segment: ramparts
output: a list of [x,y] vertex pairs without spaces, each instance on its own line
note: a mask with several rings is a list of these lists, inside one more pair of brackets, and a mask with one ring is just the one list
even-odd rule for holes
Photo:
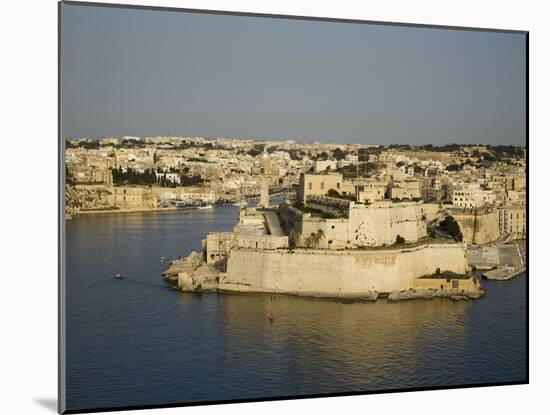
[[371,297],[379,293],[389,293],[409,290],[415,287],[414,282],[415,278],[439,271],[449,271],[459,274],[467,274],[469,269],[462,242],[453,244],[424,244],[408,248],[356,250],[325,250],[301,249],[293,251],[286,250],[277,250],[233,249],[228,257],[226,273],[220,276],[218,289],[230,291],[267,292],[326,297]]

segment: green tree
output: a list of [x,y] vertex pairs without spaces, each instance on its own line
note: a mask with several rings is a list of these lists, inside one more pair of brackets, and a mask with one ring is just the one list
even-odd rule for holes
[[338,147],[333,151],[333,155],[336,160],[341,160],[345,158],[346,154],[345,152]]

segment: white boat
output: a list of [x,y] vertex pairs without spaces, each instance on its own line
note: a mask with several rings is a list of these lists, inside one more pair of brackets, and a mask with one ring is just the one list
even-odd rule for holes
[[209,205],[199,206],[198,205],[198,209],[212,209],[213,207],[210,203]]

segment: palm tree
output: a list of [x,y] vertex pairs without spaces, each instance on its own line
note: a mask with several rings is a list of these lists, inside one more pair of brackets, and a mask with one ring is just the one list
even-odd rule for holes
[[307,237],[305,242],[308,247],[317,248],[319,248],[320,243],[324,237],[324,233],[320,228],[317,232],[313,232]]

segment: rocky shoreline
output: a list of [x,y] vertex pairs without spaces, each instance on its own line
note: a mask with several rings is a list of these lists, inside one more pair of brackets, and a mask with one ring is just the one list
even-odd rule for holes
[[398,301],[418,299],[447,298],[454,300],[466,300],[482,298],[485,294],[483,289],[459,292],[452,290],[430,289],[416,288],[403,291],[390,293],[388,297],[388,301]]

